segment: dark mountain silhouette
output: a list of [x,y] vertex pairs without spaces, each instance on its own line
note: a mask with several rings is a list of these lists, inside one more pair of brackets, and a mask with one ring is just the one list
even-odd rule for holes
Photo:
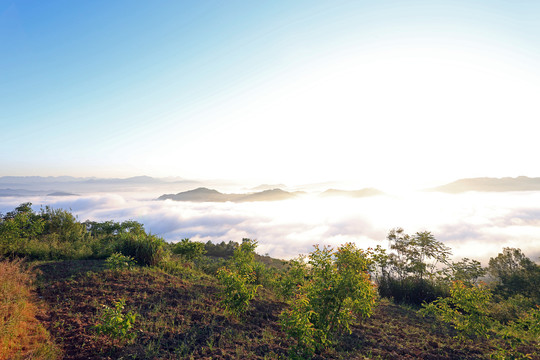
[[52,193],[47,194],[47,196],[78,196],[77,194],[66,192],[61,191],[57,191]]
[[524,176],[514,178],[510,177],[498,178],[492,178],[486,177],[461,179],[445,185],[430,189],[428,190],[450,193],[458,193],[470,191],[487,192],[497,192],[520,191],[540,191],[540,178],[531,178]]
[[250,190],[255,191],[261,191],[279,189],[286,188],[286,185],[282,184],[268,185],[270,184],[262,184],[260,185],[255,187],[250,189]]
[[292,193],[279,189],[275,189],[252,193],[244,194],[225,194],[213,189],[201,187],[199,188],[175,194],[165,194],[159,197],[158,200],[164,200],[169,199],[177,201],[208,202],[224,202],[228,201],[235,202],[266,201],[274,201],[290,199],[296,197],[299,193]]
[[260,192],[249,194],[239,199],[238,201],[274,201],[290,199],[296,197],[296,193],[292,193],[279,189],[273,189],[269,190],[265,190]]
[[358,190],[351,190],[329,189],[319,195],[325,197],[336,196],[353,197],[357,198],[362,197],[367,197],[380,195],[384,195],[385,193],[377,189],[373,188],[366,188]]
[[221,202],[230,201],[230,195],[218,192],[217,190],[201,187],[199,188],[175,194],[165,194],[160,196],[157,200],[164,200],[169,199],[177,201],[207,202]]

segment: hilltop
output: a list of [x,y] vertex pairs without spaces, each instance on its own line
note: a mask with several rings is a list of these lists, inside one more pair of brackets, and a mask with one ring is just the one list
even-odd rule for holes
[[234,202],[269,201],[275,201],[291,199],[296,197],[300,192],[291,193],[280,189],[274,189],[251,193],[243,194],[227,193],[222,193],[216,190],[201,187],[199,188],[175,194],[165,194],[160,196],[157,200],[166,200],[168,199],[176,201],[208,202],[225,202],[229,201]]
[[484,177],[460,179],[448,184],[433,188],[428,190],[450,193],[458,193],[470,191],[485,192],[497,192],[520,191],[540,191],[540,178],[532,178],[524,176],[514,178],[511,177],[497,178]]
[[[80,222],[68,211],[44,207],[37,214],[28,202],[0,217],[0,344],[0,360],[119,359],[289,359],[430,359],[435,360],[513,358],[540,359],[539,293],[540,267],[517,249],[506,248],[484,268],[476,260],[464,259],[458,263],[448,263],[449,249],[428,231],[409,235],[401,229],[392,229],[386,238],[397,247],[363,250],[351,242],[335,248],[315,246],[305,262],[302,257],[286,261],[256,254],[257,241],[243,238],[242,242],[200,243],[186,238],[172,244],[145,231],[143,225],[135,221]],[[448,265],[440,273],[428,260],[435,257]],[[477,282],[488,271],[495,281],[488,287]],[[421,258],[416,255],[428,249],[431,253]],[[442,317],[445,311],[451,311],[452,319]]]

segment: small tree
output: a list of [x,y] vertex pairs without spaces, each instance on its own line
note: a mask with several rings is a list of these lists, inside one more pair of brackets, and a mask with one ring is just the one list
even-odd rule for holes
[[135,260],[130,256],[126,256],[120,253],[116,252],[109,256],[105,261],[109,269],[117,271],[124,270],[128,270],[132,269],[135,265]]
[[520,249],[512,248],[504,248],[502,253],[500,253],[494,258],[490,258],[488,270],[489,274],[495,278],[498,282],[494,290],[495,293],[507,297],[518,294],[521,294],[531,298],[535,303],[540,304],[540,267],[527,257],[523,253]]
[[483,268],[480,262],[476,260],[472,260],[467,258],[463,258],[462,261],[456,263],[452,262],[448,269],[450,273],[449,276],[453,281],[461,281],[468,284],[476,284],[479,278],[487,274],[487,269]]
[[335,250],[329,247],[320,248],[316,245],[314,250],[309,256],[310,271],[308,282],[298,288],[298,292],[289,309],[283,311],[280,316],[280,323],[285,332],[297,341],[296,353],[309,354],[316,350],[331,346],[336,337],[344,331],[351,332],[350,325],[360,318],[370,316],[376,301],[376,291],[367,272],[371,261],[365,251],[356,248],[354,244],[348,243]]
[[123,313],[125,305],[125,299],[122,298],[114,303],[114,309],[104,304],[99,316],[99,323],[94,328],[97,334],[104,334],[114,339],[118,339],[122,342],[126,341],[131,342],[135,339],[136,333],[132,331],[137,314],[131,312]]
[[434,236],[429,231],[418,232],[412,236],[406,234],[402,228],[397,228],[390,231],[387,237],[390,247],[390,249],[395,251],[389,255],[389,261],[393,270],[401,280],[410,275],[422,279],[426,276],[430,278],[434,277],[437,273],[437,264],[447,264],[451,253],[450,248],[446,246],[441,242],[436,240]]
[[227,312],[233,315],[238,316],[245,312],[249,307],[250,302],[255,296],[260,285],[255,284],[256,279],[254,269],[255,265],[254,256],[254,251],[257,246],[257,241],[244,238],[240,246],[234,251],[234,255],[229,261],[227,266],[219,269],[216,276],[223,287],[221,294],[221,301]]

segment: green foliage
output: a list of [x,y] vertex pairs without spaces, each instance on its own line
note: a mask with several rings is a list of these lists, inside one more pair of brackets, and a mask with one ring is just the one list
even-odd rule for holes
[[397,303],[403,303],[416,306],[420,306],[425,302],[431,302],[436,300],[437,298],[449,296],[449,288],[446,283],[439,281],[435,281],[428,279],[422,279],[414,277],[409,277],[402,279],[398,279],[390,277],[381,277],[378,282],[378,291],[380,296],[390,299]]
[[394,272],[400,279],[410,276],[421,278],[427,277],[432,278],[438,275],[437,264],[447,264],[451,253],[450,249],[441,242],[436,240],[434,236],[429,232],[417,232],[414,236],[407,235],[401,227],[390,231],[387,238],[390,244],[390,249],[395,251],[389,255],[389,259],[390,270]]
[[86,227],[82,224],[68,211],[61,209],[54,209],[47,205],[44,209],[42,208],[39,215],[43,221],[44,225],[43,234],[56,236],[58,241],[63,242],[68,242],[72,243],[84,238],[87,234]]
[[291,300],[295,295],[297,291],[298,287],[304,285],[308,276],[308,270],[307,263],[305,260],[305,256],[299,256],[298,258],[290,260],[288,263],[288,268],[280,276],[275,287],[275,291],[282,299],[287,300]]
[[371,271],[378,284],[379,294],[384,297],[391,298],[398,302],[403,302],[415,305],[419,305],[426,301],[432,301],[448,292],[446,284],[442,281],[444,272],[441,266],[448,264],[451,251],[441,242],[437,241],[429,231],[419,232],[411,236],[405,233],[402,228],[391,229],[387,237],[389,244],[389,250],[387,251],[379,246],[373,250]]
[[486,275],[487,269],[482,267],[480,262],[476,260],[472,260],[464,257],[461,261],[456,263],[452,262],[448,269],[449,274],[449,278],[453,281],[460,281],[469,284],[477,284],[478,280],[482,277]]
[[520,294],[532,299],[536,304],[540,304],[540,266],[536,264],[524,255],[520,249],[510,248],[504,248],[502,253],[499,253],[497,257],[490,259],[488,270],[489,274],[496,279],[497,283],[494,289],[494,293],[505,297],[509,297],[513,295]]
[[420,313],[424,315],[430,314],[434,315],[440,320],[451,325],[458,333],[456,338],[462,340],[475,336],[489,338],[488,332],[493,322],[489,317],[490,302],[492,297],[491,292],[484,286],[468,286],[459,281],[454,281],[450,290],[450,297],[445,298],[441,298],[429,304],[424,304]]
[[25,203],[16,207],[14,211],[9,212],[0,219],[0,255],[7,256],[26,256],[24,249],[29,241],[34,239],[42,233],[44,227],[43,220],[31,210],[31,203]]
[[36,213],[31,209],[31,203],[24,203],[5,215],[0,217],[0,256],[13,257],[25,257],[30,259],[45,260],[106,258],[124,245],[126,236],[145,238],[150,237],[145,233],[141,224],[134,221],[127,221],[120,223],[109,221],[101,223],[87,221],[81,224],[70,212],[60,209],[53,209],[47,206]]
[[292,302],[291,308],[281,313],[280,320],[281,326],[288,335],[297,341],[296,352],[315,350],[311,346],[321,349],[331,346],[335,338],[344,331],[351,332],[350,326],[360,318],[370,316],[376,301],[376,290],[369,277],[367,271],[370,265],[369,255],[362,250],[355,247],[351,242],[340,247],[335,251],[329,247],[320,248],[316,245],[314,250],[309,256],[309,280],[303,285],[299,287],[295,298]]
[[515,321],[511,323],[511,327],[516,330],[521,331],[535,338],[536,342],[540,345],[540,306],[537,305]]
[[243,239],[241,244],[234,252],[233,256],[225,267],[218,270],[217,277],[223,288],[221,295],[221,301],[227,312],[233,315],[238,316],[246,311],[249,307],[250,302],[255,296],[258,289],[261,285],[255,284],[256,280],[255,271],[254,251],[257,245],[257,241],[249,239]]
[[106,263],[108,268],[114,270],[119,270],[132,269],[135,265],[135,260],[131,257],[130,256],[126,256],[120,253],[113,253],[112,255],[108,257],[105,261]]
[[252,284],[253,277],[248,275],[244,275],[226,268],[220,268],[217,273],[217,277],[220,283],[223,287],[221,294],[221,302],[227,312],[237,317],[244,313],[249,308],[250,302],[255,296],[260,285],[256,285]]
[[173,245],[172,250],[173,253],[178,254],[182,256],[188,260],[193,260],[198,259],[204,255],[207,252],[205,248],[205,244],[198,242],[191,242],[189,238],[184,238],[179,242]]
[[527,311],[522,312],[516,319],[500,327],[498,332],[504,341],[499,347],[497,351],[491,355],[492,358],[499,359],[532,359],[531,354],[522,352],[521,345],[531,345],[539,349],[540,349],[540,307],[530,307]]
[[233,256],[234,252],[239,246],[237,242],[229,241],[228,243],[222,242],[218,244],[214,244],[209,240],[205,245],[205,249],[207,252],[207,256],[226,258],[227,259]]
[[531,299],[519,294],[510,297],[506,299],[499,298],[491,304],[490,309],[490,316],[500,323],[506,325],[517,320],[525,314],[528,310],[533,308],[534,303]]
[[128,312],[124,314],[125,299],[121,299],[114,303],[114,309],[104,304],[100,314],[99,315],[99,324],[94,327],[97,334],[103,334],[115,339],[122,341],[132,342],[136,338],[136,333],[132,331],[137,315],[136,313]]
[[301,358],[305,357],[309,358],[315,353],[317,346],[317,341],[322,335],[320,329],[316,329],[311,319],[315,314],[311,307],[309,299],[306,294],[297,293],[289,308],[284,310],[280,315],[280,324],[285,333],[291,338],[296,340],[296,345],[292,350],[290,354],[292,358]]
[[132,257],[139,265],[146,266],[153,266],[157,265],[166,258],[167,254],[164,248],[165,242],[163,239],[153,235],[139,234],[141,235],[125,234],[120,234],[116,250],[124,255]]

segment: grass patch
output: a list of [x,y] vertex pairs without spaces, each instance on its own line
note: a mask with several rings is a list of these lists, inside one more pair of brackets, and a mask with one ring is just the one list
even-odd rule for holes
[[0,359],[4,360],[27,359],[55,359],[59,357],[59,351],[51,340],[48,332],[37,319],[39,309],[32,295],[32,284],[34,277],[30,269],[26,267],[21,260],[8,261],[4,260],[0,262]]

